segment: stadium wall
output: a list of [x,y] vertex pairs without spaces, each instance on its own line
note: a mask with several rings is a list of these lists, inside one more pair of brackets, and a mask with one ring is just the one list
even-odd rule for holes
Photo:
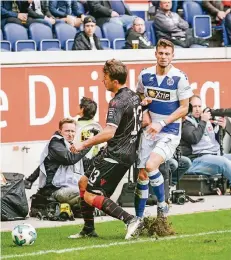
[[[27,177],[38,165],[41,152],[46,142],[57,128],[58,122],[61,118],[70,116],[75,118],[78,104],[82,96],[92,97],[99,105],[97,119],[104,125],[108,103],[112,96],[106,91],[102,81],[102,66],[107,59],[115,58],[121,60],[127,64],[129,72],[127,86],[134,90],[139,73],[142,69],[152,65],[155,61],[153,50],[119,50],[94,52],[90,51],[70,52],[35,52],[1,53],[1,62],[2,66],[1,75],[0,106],[1,116],[0,120],[1,136],[1,171],[23,172]],[[201,94],[204,106],[209,106],[214,108],[225,107],[231,107],[231,83],[230,79],[231,65],[231,48],[220,48],[202,49],[176,49],[174,64],[188,75],[191,86],[197,94]]]

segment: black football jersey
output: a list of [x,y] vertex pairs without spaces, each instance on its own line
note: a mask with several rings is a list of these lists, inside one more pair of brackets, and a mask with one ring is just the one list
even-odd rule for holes
[[116,126],[117,129],[113,138],[108,141],[108,143],[105,156],[113,159],[120,163],[130,166],[134,162],[136,158],[136,154],[138,138],[138,134],[140,130],[141,126],[142,118],[142,108],[140,104],[141,101],[139,96],[133,91],[126,87],[119,89],[114,98],[110,101],[109,106],[107,117],[107,124]]

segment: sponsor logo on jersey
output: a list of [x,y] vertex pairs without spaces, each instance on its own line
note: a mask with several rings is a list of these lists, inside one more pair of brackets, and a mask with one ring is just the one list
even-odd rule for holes
[[170,92],[158,90],[151,89],[147,89],[148,96],[155,99],[162,100],[170,100]]

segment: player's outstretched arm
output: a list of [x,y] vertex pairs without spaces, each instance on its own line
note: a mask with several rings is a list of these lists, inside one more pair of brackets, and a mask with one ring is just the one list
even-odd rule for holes
[[75,144],[76,151],[80,151],[86,148],[91,147],[95,145],[100,144],[106,142],[112,138],[114,137],[117,127],[112,125],[107,125],[100,133],[93,137],[85,141],[78,144]]
[[165,124],[169,124],[172,123],[178,119],[184,117],[188,112],[189,102],[189,98],[181,100],[180,101],[180,107],[177,109],[163,121],[165,121]]

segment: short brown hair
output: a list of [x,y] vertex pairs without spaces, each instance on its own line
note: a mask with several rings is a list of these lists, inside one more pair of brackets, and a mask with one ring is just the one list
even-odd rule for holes
[[162,47],[166,48],[167,47],[171,47],[174,53],[174,44],[170,41],[165,39],[161,39],[157,42],[156,49],[158,49],[158,47]]
[[61,130],[63,125],[66,123],[68,123],[75,124],[76,126],[76,121],[74,119],[70,118],[63,118],[63,119],[59,121],[59,129]]
[[121,85],[125,84],[127,77],[128,72],[126,67],[121,61],[114,59],[113,59],[106,61],[106,62],[103,68],[103,73],[108,75],[111,80],[117,80]]

